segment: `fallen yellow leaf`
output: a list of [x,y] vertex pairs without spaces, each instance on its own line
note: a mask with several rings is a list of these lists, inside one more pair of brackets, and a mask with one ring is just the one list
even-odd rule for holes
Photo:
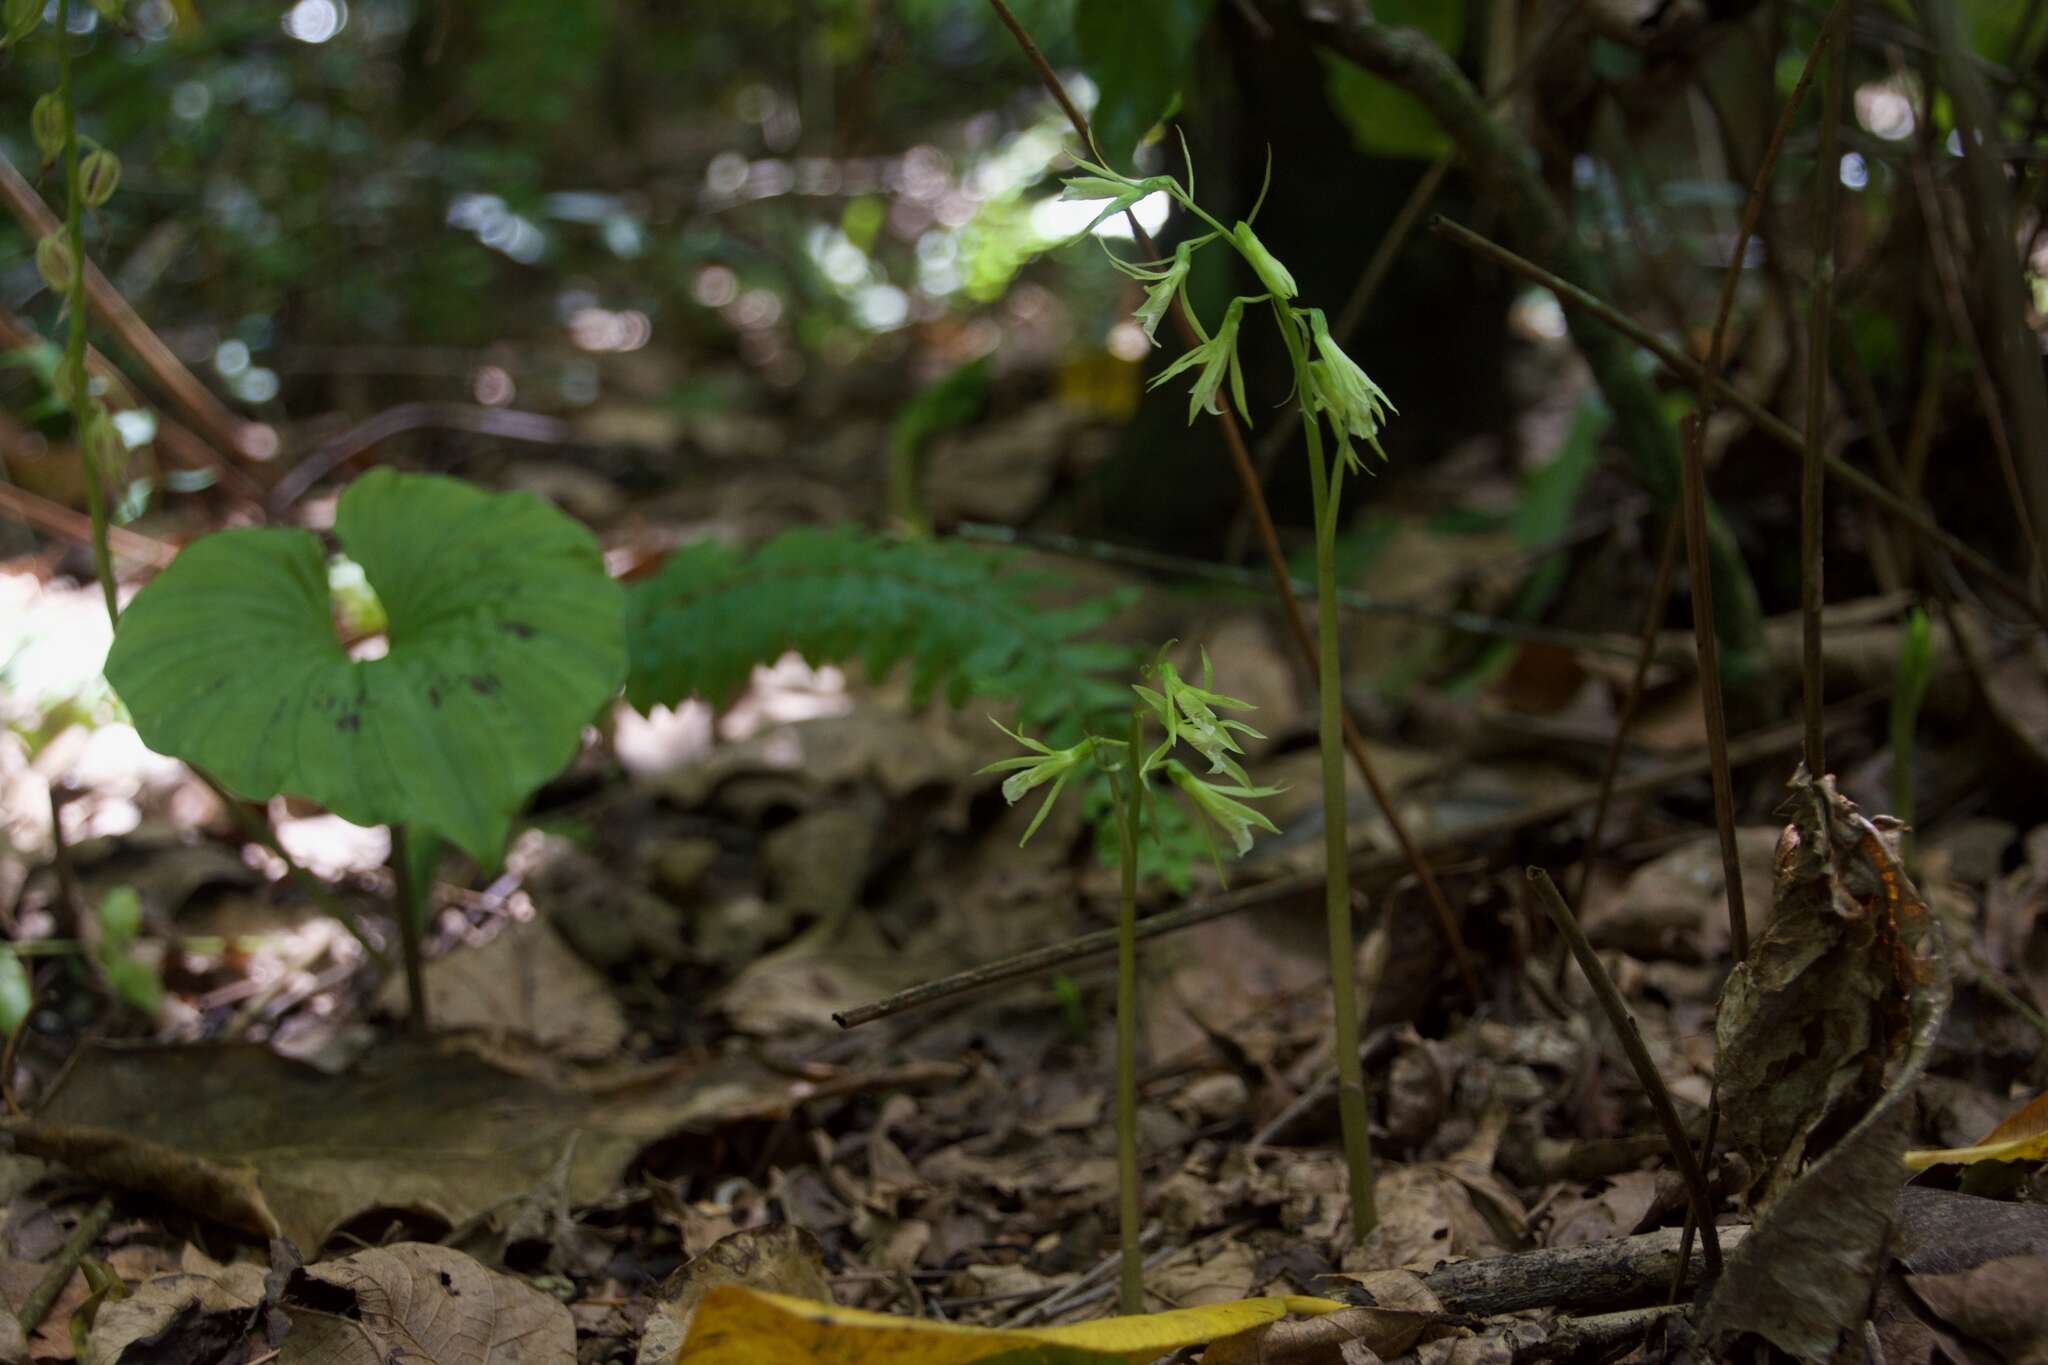
[[1987,1161],[2048,1160],[2048,1092],[2044,1092],[1998,1125],[1975,1144],[1965,1148],[1912,1150],[1904,1154],[1906,1169],[1917,1171],[1944,1164],[1970,1164]]
[[1318,1315],[1345,1307],[1335,1300],[1304,1297],[1266,1297],[1056,1327],[1021,1329],[984,1328],[875,1313],[728,1285],[710,1289],[700,1304],[675,1365],[810,1365],[824,1359],[839,1365],[963,1365],[1001,1361],[1005,1365],[1090,1365],[1094,1362],[1147,1362],[1184,1346],[1214,1341],[1262,1326],[1292,1312]]

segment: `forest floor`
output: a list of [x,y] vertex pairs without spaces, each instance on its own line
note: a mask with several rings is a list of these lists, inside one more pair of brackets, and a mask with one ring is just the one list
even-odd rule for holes
[[[1006,751],[980,706],[911,708],[903,683],[784,659],[727,709],[626,710],[539,799],[496,879],[434,888],[426,1037],[407,1028],[404,983],[304,899],[185,769],[148,754],[91,688],[105,634],[96,589],[70,586],[55,554],[0,574],[8,723],[55,735],[36,752],[0,743],[0,820],[25,861],[0,871],[11,938],[53,937],[67,901],[133,888],[166,993],[153,1019],[111,1000],[74,958],[31,957],[40,1001],[5,1062],[16,1154],[1,1158],[0,1283],[16,1310],[46,1276],[58,1286],[21,1349],[37,1360],[255,1361],[324,1314],[353,1324],[330,1360],[377,1360],[399,1333],[442,1362],[557,1359],[567,1321],[583,1362],[667,1359],[704,1287],[720,1279],[926,1320],[1038,1328],[1115,1311],[1111,965],[1101,952],[844,1029],[834,1017],[918,984],[1112,926],[1118,888],[1074,807],[1019,847],[1026,820],[977,769]],[[1523,645],[1493,659],[1427,621],[1358,614],[1346,640],[1373,761],[1435,869],[1474,969],[1469,983],[1357,773],[1350,805],[1380,1226],[1353,1239],[1332,1081],[1313,692],[1260,592],[1195,591],[1085,557],[1057,563],[1083,592],[1146,588],[1123,633],[1205,648],[1267,738],[1248,746],[1282,832],[1227,869],[1236,911],[1144,944],[1140,1129],[1148,1299],[1159,1310],[1271,1295],[1332,1296],[1358,1308],[1340,1328],[1211,1359],[1478,1361],[1665,1358],[1706,1326],[1672,1284],[1689,1196],[1641,1083],[1523,871],[1546,867],[1572,900],[1694,1142],[1706,1136],[1731,932],[1687,632],[1660,646],[1598,851],[1580,868],[1648,579],[1642,507],[1595,477],[1560,610],[1602,648]],[[1953,998],[1930,1038],[1895,1037],[1861,1103],[1895,1116],[1915,1149],[1972,1145],[2048,1087],[2048,829],[2007,815],[2037,809],[2043,673],[2026,648],[1971,662],[1943,650],[1913,756],[1921,818],[1901,885],[1899,848],[1846,836],[1893,799],[1884,696],[1900,648],[1903,603],[1871,598],[1830,618],[1832,788],[1792,787],[1800,735],[1775,705],[1736,731],[1735,812],[1750,937],[1823,881],[1946,933],[1915,967],[1866,958],[1864,1014],[1905,1017],[1942,977]],[[1868,1175],[1802,1197],[1899,1216],[1869,1316],[1883,1361],[2039,1359],[2048,1347],[2048,1191],[2038,1160]],[[690,432],[700,476],[649,501],[611,459],[470,461],[465,476],[555,496],[630,566],[708,525],[741,536],[873,515],[851,472],[878,433],[845,432],[761,473],[780,432],[736,425]],[[1437,509],[1510,505],[1517,487],[1451,462],[1386,494],[1373,594],[1431,610],[1506,614],[1536,553],[1501,526],[1448,526]],[[938,451],[940,522],[1026,520],[1058,479],[1059,416],[1030,408]],[[387,838],[280,799],[272,812],[285,847],[390,939]],[[1723,1131],[1704,1172],[1731,1273],[1757,1197],[1781,1178]],[[401,1318],[432,1270],[445,1290],[470,1274],[492,1302],[483,1336],[430,1343]],[[1751,1307],[1831,1276],[1827,1221],[1773,1244]],[[1148,885],[1145,911],[1216,902],[1216,871],[1197,865],[1187,894]],[[1784,852],[1787,826],[1825,847],[1821,872]]]

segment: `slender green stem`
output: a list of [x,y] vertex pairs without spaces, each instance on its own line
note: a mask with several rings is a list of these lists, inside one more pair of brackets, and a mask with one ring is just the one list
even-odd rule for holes
[[56,27],[66,189],[66,219],[62,230],[71,254],[65,304],[69,314],[66,341],[60,364],[62,386],[72,420],[74,441],[84,468],[88,506],[92,528],[94,560],[110,622],[118,622],[119,606],[110,550],[108,522],[102,472],[88,432],[90,410],[85,363],[88,314],[84,280],[85,248],[82,229],[83,197],[75,108],[72,99],[69,18],[71,0],[59,0]]
[[429,1028],[428,1010],[424,986],[422,941],[423,917],[418,893],[425,888],[415,888],[407,845],[406,829],[403,824],[392,824],[390,865],[394,876],[395,910],[399,924],[407,989],[411,1029],[415,1035],[425,1036]]
[[112,1200],[104,1195],[85,1214],[60,1249],[55,1261],[24,1302],[17,1318],[24,1334],[33,1333],[43,1322],[72,1278],[85,1254],[105,1231],[112,1217]]
[[1137,858],[1142,799],[1143,709],[1133,706],[1124,761],[1127,787],[1123,794],[1120,836],[1121,882],[1117,959],[1116,1054],[1117,1081],[1116,1110],[1119,1187],[1120,1301],[1124,1314],[1140,1314],[1145,1311],[1137,1133],[1137,1021],[1136,920]]
[[[1338,496],[1341,491],[1342,464],[1326,465],[1320,422],[1310,413],[1303,422],[1310,462],[1317,569],[1319,728],[1326,847],[1325,900],[1334,1011],[1339,1110],[1349,1181],[1353,1239],[1362,1244],[1376,1225],[1368,1109],[1363,1075],[1351,917],[1335,549]],[[1299,329],[1283,315],[1280,330],[1289,350],[1299,394],[1308,393],[1308,357]]]

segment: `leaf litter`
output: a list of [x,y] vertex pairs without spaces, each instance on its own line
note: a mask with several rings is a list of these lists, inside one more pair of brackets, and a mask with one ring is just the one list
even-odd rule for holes
[[[546,828],[514,852],[514,892],[442,890],[431,944],[430,1005],[459,1035],[346,1041],[401,997],[365,993],[344,950],[305,958],[290,989],[196,1011],[161,1037],[218,1038],[229,1020],[252,1042],[198,1046],[89,1045],[70,1063],[32,1032],[18,1064],[36,1114],[15,1135],[139,1211],[125,1227],[169,1264],[97,1311],[90,1360],[199,1359],[228,1336],[253,1360],[284,1322],[284,1360],[384,1360],[433,1306],[483,1307],[434,1359],[671,1360],[715,1306],[740,1331],[820,1331],[836,1348],[919,1320],[1005,1328],[1010,1359],[1088,1359],[1094,1345],[1022,1334],[1105,1314],[1114,1251],[1102,963],[841,1035],[832,1010],[1099,925],[1115,889],[1072,822],[1016,850],[1017,824],[970,774],[987,750],[978,714],[904,713],[900,686],[788,668],[758,675],[744,732],[544,802]],[[1210,1340],[1210,1361],[1558,1359],[1666,1298],[1686,1205],[1640,1091],[1574,971],[1558,977],[1522,906],[1514,857],[1487,828],[1585,778],[1582,763],[1504,752],[1500,736],[1533,716],[1577,716],[1612,680],[1531,667],[1506,673],[1477,713],[1444,706],[1416,719],[1430,743],[1384,749],[1406,814],[1447,842],[1444,879],[1500,995],[1477,1013],[1464,1001],[1411,885],[1368,881],[1359,958],[1372,1009],[1366,1055],[1378,1102],[1382,1227],[1363,1250],[1349,1245],[1312,894],[1151,946],[1140,1113],[1154,1310],[1327,1298],[1330,1304]],[[1897,852],[1873,854],[1843,796],[1812,783],[1788,824],[1825,865],[1780,857],[1768,763],[1748,771],[1743,863],[1754,937],[1790,936],[1757,961],[1756,1001],[1793,979],[1800,1015],[1723,1005],[1719,1068],[1713,1032],[1727,950],[1721,868],[1685,791],[1621,811],[1627,841],[1597,870],[1584,916],[1697,1140],[1719,1076],[1724,1125],[1712,1177],[1731,1269],[1690,1328],[1730,1342],[1747,1333],[1807,1359],[1874,1313],[1890,1360],[1975,1349],[2026,1359],[2042,1329],[2013,1299],[2048,1247],[2038,1224],[1988,1235],[2011,1195],[2040,1184],[2032,1147],[1939,1177],[2002,1197],[1905,1188],[1904,1150],[1975,1145],[2043,1088],[2037,1036],[1981,982],[1987,974],[2043,1006],[2048,831],[1936,823],[1891,905],[1912,929],[1911,886],[1951,935],[1957,1007],[1944,1017],[1908,943],[1885,938],[1872,911]],[[200,928],[231,909],[256,948],[171,965],[174,1001],[231,983],[295,907],[227,837],[194,844],[151,824],[76,850],[98,885],[139,885],[154,934]],[[1303,763],[1312,709],[1282,701],[1294,669],[1256,617],[1159,629],[1230,646],[1273,703],[1259,716],[1276,764]],[[1314,865],[1308,802],[1244,883]],[[58,1252],[19,1198],[6,1211],[10,1246],[40,1263]],[[1354,842],[1386,838],[1363,789],[1352,793]],[[20,895],[31,912],[56,904],[55,878],[37,871]],[[345,888],[375,902],[379,872],[337,862]],[[167,787],[140,799],[152,821],[179,796]],[[1772,1046],[1811,1033],[1841,1051]],[[1450,565],[1484,564],[1483,546],[1460,546]],[[790,1309],[764,1293],[848,1309]],[[1937,1219],[1915,1195],[1957,1201]]]

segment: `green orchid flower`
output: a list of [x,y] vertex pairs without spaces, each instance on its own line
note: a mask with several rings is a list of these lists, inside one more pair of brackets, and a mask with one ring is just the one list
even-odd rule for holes
[[1157,345],[1156,330],[1171,307],[1173,300],[1183,289],[1191,267],[1193,252],[1215,238],[1214,233],[1180,243],[1169,263],[1145,265],[1129,262],[1109,252],[1112,265],[1127,276],[1147,285],[1144,302],[1132,313],[1148,340]]
[[1052,787],[1019,842],[1020,846],[1028,841],[1045,820],[1067,782],[1092,761],[1099,741],[1091,737],[1067,748],[1057,750],[1006,727],[990,718],[999,730],[1033,753],[996,761],[977,771],[977,775],[999,772],[1011,772],[1001,786],[1006,803],[1013,805],[1029,792],[1050,781]]
[[1175,744],[1183,740],[1209,760],[1211,773],[1225,773],[1242,785],[1250,785],[1249,776],[1233,756],[1243,752],[1231,731],[1263,739],[1263,734],[1245,722],[1217,716],[1216,707],[1231,710],[1255,710],[1251,703],[1213,691],[1213,666],[1204,649],[1202,653],[1203,683],[1199,688],[1185,680],[1163,656],[1164,651],[1151,670],[1160,681],[1159,691],[1135,684],[1133,690],[1154,710],[1164,726],[1167,739],[1146,759],[1145,768],[1151,771]]
[[1170,176],[1155,176],[1139,179],[1124,177],[1107,168],[1076,157],[1076,164],[1092,173],[1063,179],[1062,201],[1108,201],[1087,226],[1068,240],[1076,240],[1091,233],[1104,220],[1130,208],[1140,200],[1156,192],[1178,190],[1178,183]]
[[1237,338],[1247,298],[1232,299],[1215,335],[1186,352],[1152,380],[1150,386],[1155,388],[1188,369],[1199,366],[1200,370],[1191,393],[1188,422],[1192,425],[1201,411],[1220,414],[1219,394],[1225,375],[1229,378],[1234,403],[1246,422],[1250,422],[1242,374],[1237,352]]
[[1308,362],[1309,391],[1305,396],[1309,412],[1327,415],[1336,434],[1339,450],[1348,467],[1356,471],[1364,468],[1352,445],[1353,437],[1371,445],[1384,462],[1388,457],[1378,438],[1388,413],[1399,413],[1384,392],[1342,349],[1331,335],[1322,310],[1306,310],[1317,359]]
[[1284,265],[1259,240],[1248,222],[1239,221],[1230,234],[1233,243],[1252,266],[1261,283],[1275,299],[1283,301],[1294,299],[1298,292],[1298,287],[1294,278]]
[[[1213,825],[1229,839],[1237,856],[1242,857],[1252,847],[1254,827],[1277,835],[1278,829],[1267,815],[1244,802],[1280,794],[1281,788],[1252,786],[1248,783],[1226,786],[1208,782],[1177,760],[1170,759],[1163,765],[1167,776],[1187,798],[1204,821]],[[1220,876],[1222,869],[1218,859],[1217,867]]]

